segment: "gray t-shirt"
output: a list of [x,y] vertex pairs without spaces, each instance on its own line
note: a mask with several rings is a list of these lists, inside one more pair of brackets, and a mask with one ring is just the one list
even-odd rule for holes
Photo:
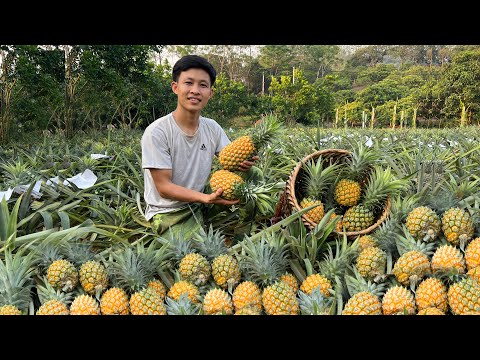
[[203,192],[211,171],[213,157],[218,154],[223,147],[227,145],[230,141],[223,129],[216,121],[204,117],[200,117],[199,127],[194,135],[187,135],[177,124],[171,112],[170,114],[156,120],[146,128],[141,139],[142,155],[142,167],[144,171],[144,198],[147,204],[145,214],[146,219],[150,220],[155,214],[172,211],[184,207],[187,203],[168,199],[161,197],[157,190],[149,168],[164,169],[172,169],[172,182],[181,186],[198,191]]

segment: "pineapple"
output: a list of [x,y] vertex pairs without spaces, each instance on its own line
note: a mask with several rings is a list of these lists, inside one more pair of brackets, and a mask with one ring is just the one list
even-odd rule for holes
[[329,279],[328,279],[323,275],[317,273],[313,274],[307,276],[303,281],[300,287],[300,290],[308,295],[316,288],[319,288],[321,293],[326,297],[331,296],[330,290],[333,289],[332,285]]
[[303,182],[300,186],[303,197],[299,204],[302,209],[316,204],[317,206],[305,213],[305,216],[317,225],[325,214],[324,203],[322,199],[326,197],[326,192],[333,184],[339,172],[340,165],[334,164],[326,166],[323,158],[320,156],[315,160],[311,159],[303,164],[302,166],[305,176],[301,178]]
[[269,315],[297,315],[299,312],[299,305],[294,291],[290,285],[282,281],[278,281],[264,288],[262,294],[262,304],[266,314]]
[[285,282],[291,286],[295,293],[299,290],[299,284],[297,278],[291,273],[287,272],[280,277],[280,280]]
[[441,222],[440,218],[434,210],[429,207],[425,206],[419,206],[410,211],[406,219],[406,227],[412,236],[417,240],[422,240],[427,242],[431,242],[435,240],[438,236],[440,232],[441,228]]
[[462,252],[457,247],[447,244],[445,244],[437,248],[434,253],[431,260],[431,266],[433,272],[441,275],[446,274],[465,274],[465,261]]
[[361,181],[368,176],[368,172],[378,159],[378,156],[372,148],[369,148],[360,143],[353,147],[353,150],[350,157],[347,156],[340,179],[336,184],[334,190],[334,199],[340,206],[351,207],[357,204],[360,200],[362,188]]
[[93,297],[87,294],[80,294],[75,297],[72,302],[70,306],[70,315],[101,315],[100,307],[98,301]]
[[168,296],[165,300],[165,307],[168,315],[196,315],[200,314],[201,310],[201,303],[195,303],[191,301],[187,294],[181,294],[176,300]]
[[219,154],[219,161],[223,169],[233,171],[239,170],[239,167],[242,162],[250,159],[257,154],[260,149],[270,142],[271,142],[272,138],[281,132],[283,127],[281,122],[276,115],[271,114],[264,117],[260,123],[254,127],[252,133],[248,135],[241,136],[234,140],[222,149]]
[[356,266],[361,276],[367,280],[371,280],[377,282],[381,279],[385,277],[387,259],[387,255],[385,251],[376,246],[368,247],[361,251],[356,260]]
[[439,279],[434,277],[428,277],[419,283],[416,289],[415,294],[415,300],[418,311],[430,308],[436,308],[444,314],[447,310],[447,289],[443,282]]
[[252,307],[246,306],[234,312],[234,315],[261,315],[261,311],[258,310]]
[[32,288],[34,284],[32,278],[35,268],[34,253],[30,252],[26,254],[22,249],[16,251],[14,254],[7,248],[0,259],[0,314],[5,315],[18,315],[27,314],[31,297]]
[[145,288],[134,293],[130,297],[129,304],[131,315],[167,315],[165,306],[161,297],[154,288]]
[[100,309],[102,315],[127,315],[130,313],[129,308],[129,298],[127,294],[123,289],[116,287],[111,287],[101,294],[100,303]]
[[432,243],[426,243],[421,240],[416,240],[409,232],[407,228],[403,225],[403,235],[398,235],[397,240],[397,248],[400,256],[396,261],[393,267],[392,272],[400,284],[404,286],[410,285],[413,289],[418,282],[426,276],[430,275],[431,271],[431,264],[428,256],[431,255],[434,244]]
[[232,297],[233,304],[235,312],[236,313],[245,308],[249,308],[256,312],[260,313],[262,310],[262,294],[260,289],[258,285],[251,281],[244,281],[237,285],[233,292]]
[[75,266],[69,261],[65,259],[58,259],[53,262],[50,265],[47,269],[47,278],[49,282],[55,289],[64,291],[65,292],[70,292],[77,286],[79,278],[78,277],[78,272]]
[[189,300],[193,303],[200,303],[199,296],[200,292],[197,286],[190,282],[183,280],[181,280],[174,283],[170,288],[167,294],[167,297],[171,298],[177,302],[183,294],[187,295]]
[[402,286],[394,285],[387,290],[382,299],[382,310],[384,315],[414,315],[416,312],[416,306],[414,296],[412,292],[407,288]]
[[384,169],[376,165],[370,174],[369,179],[359,203],[347,209],[343,217],[343,225],[346,232],[365,230],[374,224],[376,219],[381,212],[387,200],[396,195],[405,187],[406,181],[402,179],[400,180],[394,178],[390,168]]
[[448,242],[452,245],[459,246],[459,245],[463,248],[466,243],[472,239],[474,232],[474,225],[471,217],[469,213],[465,210],[458,207],[452,207],[444,212],[441,220],[442,224],[442,229],[445,236]]
[[70,313],[68,306],[72,302],[73,293],[65,293],[59,290],[57,290],[50,284],[44,275],[43,281],[39,281],[36,285],[37,294],[41,304],[36,313],[36,315],[69,315]]
[[479,266],[480,266],[480,237],[477,237],[468,244],[465,250],[465,259],[467,270],[470,270]]
[[229,200],[235,200],[239,198],[238,191],[239,186],[245,183],[244,179],[239,175],[235,173],[225,169],[221,169],[213,172],[210,178],[209,183],[212,192],[214,192],[219,188],[223,188],[222,198]]
[[461,315],[473,312],[480,312],[480,284],[472,277],[466,277],[449,286],[447,294],[448,302],[451,312],[455,315]]
[[223,254],[214,258],[211,265],[213,278],[216,284],[222,288],[227,289],[231,292],[236,285],[240,282],[241,277],[241,273],[239,265],[237,259],[233,255],[227,254]]
[[416,314],[419,315],[445,315],[445,313],[441,310],[435,307],[428,307],[421,310]]
[[100,262],[95,260],[90,260],[85,262],[80,266],[79,273],[79,280],[82,287],[88,295],[99,295],[108,288],[109,278],[106,267]]
[[180,261],[179,268],[179,272],[182,278],[198,286],[204,285],[209,279],[211,275],[211,266],[208,260],[202,255],[198,253],[193,252],[188,254]]
[[479,283],[480,283],[480,267],[476,267],[469,270],[466,275],[473,278],[474,279]]
[[384,295],[385,283],[374,283],[362,277],[358,269],[353,268],[353,275],[347,274],[345,277],[346,286],[350,297],[348,299],[342,311],[342,315],[382,315],[382,308],[381,297]]
[[325,297],[321,291],[319,287],[313,289],[309,295],[301,291],[298,292],[298,300],[300,312],[303,315],[333,315],[334,309],[334,298],[329,296],[330,297]]
[[204,297],[203,302],[202,310],[205,315],[233,315],[233,305],[231,297],[225,290],[218,288],[214,288],[209,290],[208,290]]
[[153,279],[147,283],[147,288],[151,288],[155,290],[162,299],[162,300],[165,299],[166,294],[166,290],[165,286],[161,281],[157,279]]
[[374,236],[370,235],[372,234],[366,234],[368,235],[363,235],[359,237],[358,241],[359,249],[360,252],[367,248],[377,246],[377,241]]

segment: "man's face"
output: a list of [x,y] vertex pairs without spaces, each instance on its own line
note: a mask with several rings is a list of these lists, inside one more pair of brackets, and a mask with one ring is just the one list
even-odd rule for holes
[[204,108],[213,94],[213,91],[210,84],[210,78],[207,72],[201,69],[192,69],[182,72],[181,72],[177,82],[173,81],[172,84],[172,90],[177,96],[179,105],[187,110],[194,111],[199,111]]

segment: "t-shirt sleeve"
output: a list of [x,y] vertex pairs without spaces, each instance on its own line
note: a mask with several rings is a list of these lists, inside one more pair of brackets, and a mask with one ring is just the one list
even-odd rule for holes
[[148,129],[143,135],[141,140],[142,156],[142,168],[172,169],[172,161],[169,146],[166,135],[164,132],[157,129]]

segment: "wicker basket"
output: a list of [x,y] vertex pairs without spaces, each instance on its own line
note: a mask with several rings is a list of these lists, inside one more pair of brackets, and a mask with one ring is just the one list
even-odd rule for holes
[[[277,221],[282,218],[291,214],[293,209],[300,211],[301,208],[297,200],[302,198],[300,191],[302,179],[303,166],[307,161],[314,160],[321,156],[325,165],[330,165],[336,162],[339,163],[344,162],[351,154],[349,151],[341,149],[325,149],[310,154],[303,158],[295,167],[292,171],[286,183],[286,187],[277,206],[273,221]],[[385,202],[383,210],[377,217],[377,221],[369,227],[360,231],[342,232],[336,232],[341,235],[344,234],[350,238],[371,233],[376,228],[386,219],[390,212],[391,202],[389,198]],[[310,230],[314,228],[317,224],[304,214],[302,220],[305,226]]]

